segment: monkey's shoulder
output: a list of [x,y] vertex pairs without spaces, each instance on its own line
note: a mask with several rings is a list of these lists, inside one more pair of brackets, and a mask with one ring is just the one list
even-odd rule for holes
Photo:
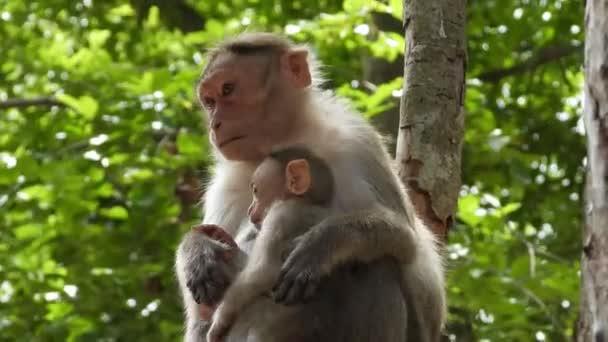
[[303,224],[314,224],[327,217],[331,214],[330,208],[309,203],[308,201],[296,198],[289,199],[275,202],[270,208],[267,217],[274,216],[276,221],[283,221],[280,223]]

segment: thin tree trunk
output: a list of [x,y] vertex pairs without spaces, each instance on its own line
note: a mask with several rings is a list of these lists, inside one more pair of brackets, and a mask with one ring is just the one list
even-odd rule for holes
[[441,239],[445,239],[447,231],[453,220],[461,181],[461,153],[464,125],[464,104],[466,57],[465,28],[466,20],[465,9],[467,0],[404,0],[404,26],[406,41],[404,93],[401,100],[400,123],[396,155],[399,166],[400,177],[407,186],[418,213]]
[[608,341],[608,2],[604,0],[587,0],[585,20],[586,31],[585,54],[584,117],[588,144],[587,153],[587,174],[585,216],[586,220],[583,236],[581,314],[577,329],[577,341],[589,341],[604,342]]

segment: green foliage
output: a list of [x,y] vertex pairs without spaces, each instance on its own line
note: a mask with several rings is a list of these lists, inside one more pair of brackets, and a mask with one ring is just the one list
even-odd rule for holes
[[[127,1],[1,0],[0,5],[0,104],[8,99],[54,98],[63,105],[0,109],[0,340],[48,341],[115,340],[179,340],[182,328],[181,305],[172,269],[174,252],[181,235],[201,218],[197,202],[211,157],[202,117],[192,89],[205,59],[203,50],[227,35],[263,28],[288,34],[296,41],[309,42],[323,63],[331,86],[350,99],[366,117],[377,117],[394,105],[393,98],[400,96],[401,75],[392,75],[387,84],[373,84],[364,78],[364,62],[372,56],[394,62],[401,60],[404,43],[401,33],[381,30],[371,19],[373,13],[385,13],[397,21],[401,16],[401,1],[266,1],[262,0],[153,2],[138,0]],[[564,341],[572,334],[578,301],[578,268],[584,147],[580,126],[581,51],[583,7],[581,1],[469,0],[467,110],[463,166],[463,184],[457,220],[447,247],[450,313],[448,332],[455,340]]]

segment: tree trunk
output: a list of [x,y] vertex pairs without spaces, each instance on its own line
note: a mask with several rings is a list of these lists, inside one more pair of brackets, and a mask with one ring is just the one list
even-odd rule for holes
[[396,155],[399,166],[399,174],[407,188],[418,213],[441,239],[445,239],[448,228],[451,225],[456,208],[461,179],[461,150],[464,126],[464,104],[466,57],[465,28],[466,18],[465,12],[466,0],[404,0],[404,27],[406,40],[404,92],[401,101],[399,131]]
[[581,314],[577,329],[577,341],[589,341],[604,342],[608,341],[608,2],[604,0],[587,0],[585,20],[586,31],[585,54],[584,118],[588,145],[587,152],[587,174],[585,216],[586,220],[583,236],[581,310]]

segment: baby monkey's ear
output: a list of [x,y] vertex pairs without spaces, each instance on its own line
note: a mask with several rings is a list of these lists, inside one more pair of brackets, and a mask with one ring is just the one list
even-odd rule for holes
[[289,162],[286,167],[286,186],[288,191],[293,194],[297,195],[301,195],[307,192],[311,185],[311,177],[309,165],[308,161],[305,159],[297,159]]

